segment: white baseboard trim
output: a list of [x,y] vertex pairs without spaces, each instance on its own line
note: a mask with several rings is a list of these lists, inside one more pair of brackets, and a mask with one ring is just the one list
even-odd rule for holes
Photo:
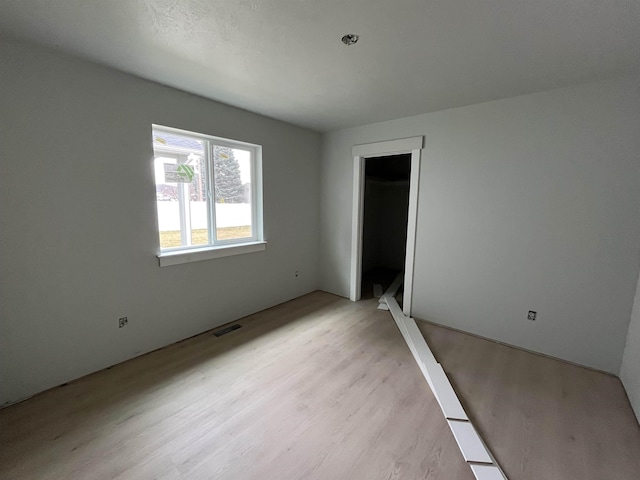
[[395,293],[387,294],[391,288],[381,297],[380,302],[384,302],[387,306],[420,369],[429,385],[454,436],[462,454],[477,480],[507,480],[506,474],[502,470],[486,445],[470,421],[442,366],[436,360],[424,337],[418,328],[414,319],[404,315],[395,298],[395,294],[400,285],[396,285],[394,280]]

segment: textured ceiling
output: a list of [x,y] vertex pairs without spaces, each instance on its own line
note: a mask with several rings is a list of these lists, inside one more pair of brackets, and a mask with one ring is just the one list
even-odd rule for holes
[[[640,0],[281,0],[259,1],[227,0],[0,0],[0,33],[40,43],[174,87],[283,120],[322,131],[396,118],[623,75],[640,72]],[[346,33],[359,33],[360,43],[347,48],[339,39]]]

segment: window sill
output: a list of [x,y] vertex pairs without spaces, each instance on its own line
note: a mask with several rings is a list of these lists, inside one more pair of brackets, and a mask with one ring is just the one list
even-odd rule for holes
[[180,264],[205,260],[262,251],[266,250],[266,241],[258,241],[249,243],[226,245],[222,246],[167,252],[158,255],[159,263],[160,267],[170,266]]

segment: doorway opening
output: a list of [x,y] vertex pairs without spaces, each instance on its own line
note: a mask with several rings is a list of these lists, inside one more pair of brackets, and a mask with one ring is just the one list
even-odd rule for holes
[[[369,158],[365,160],[362,248],[361,298],[365,299],[374,297],[373,285],[381,285],[383,291],[389,287],[398,274],[404,271],[406,260],[406,254],[411,154],[404,154]],[[399,303],[402,307],[402,292],[399,292]]]
[[[423,136],[414,137],[353,146],[354,170],[352,224],[351,271],[350,280],[350,300],[357,301],[362,297],[363,275],[367,296],[369,277],[365,274],[375,269],[376,238],[367,241],[367,248],[363,243],[364,234],[371,238],[370,231],[375,230],[382,244],[404,244],[404,250],[399,246],[388,252],[390,258],[395,258],[391,268],[395,268],[403,261],[398,259],[404,257],[404,264],[402,280],[403,291],[401,299],[403,313],[410,317],[413,289],[413,279],[420,165]],[[408,178],[408,203],[401,212],[397,207],[391,212],[374,215],[380,223],[380,228],[368,225],[365,233],[365,197],[367,170],[367,164],[371,165],[369,169],[370,185],[374,185],[369,192],[373,192],[378,185],[380,190],[385,190],[380,184],[390,182],[398,182],[397,188]],[[375,199],[374,206],[369,206],[369,217],[375,210]],[[391,198],[397,195],[389,194]],[[385,266],[383,261],[380,266]]]

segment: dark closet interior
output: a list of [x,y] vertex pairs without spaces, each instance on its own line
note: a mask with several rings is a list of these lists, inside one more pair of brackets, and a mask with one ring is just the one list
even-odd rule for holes
[[365,162],[365,181],[362,259],[362,298],[370,298],[373,294],[373,283],[379,283],[386,289],[398,273],[404,270],[406,250],[409,194],[409,183],[411,163],[411,154],[368,158]]

